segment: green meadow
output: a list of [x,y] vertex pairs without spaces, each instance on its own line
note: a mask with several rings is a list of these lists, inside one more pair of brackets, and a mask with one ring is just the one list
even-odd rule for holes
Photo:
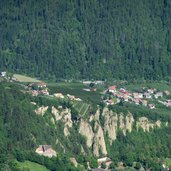
[[46,168],[46,167],[36,163],[28,161],[24,161],[26,162],[17,162],[17,164],[19,168],[19,169],[23,170],[36,171],[50,171],[50,170]]
[[35,78],[34,78],[27,76],[19,74],[14,74],[13,77],[14,78],[18,80],[20,82],[41,82],[41,81]]

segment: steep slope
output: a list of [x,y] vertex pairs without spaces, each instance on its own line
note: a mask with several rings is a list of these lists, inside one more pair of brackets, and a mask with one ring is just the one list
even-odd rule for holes
[[[134,112],[128,110],[119,112],[114,109],[99,106],[96,112],[83,117],[74,117],[75,115],[70,104],[66,105],[63,101],[60,102],[55,99],[46,98],[46,96],[32,97],[26,93],[22,89],[18,84],[1,82],[0,87],[0,97],[1,101],[0,106],[0,132],[1,142],[0,151],[4,153],[4,148],[6,153],[13,155],[18,159],[18,153],[24,155],[27,159],[36,161],[41,163],[42,159],[35,156],[35,149],[42,144],[51,144],[59,156],[63,155],[70,156],[74,156],[80,163],[85,165],[85,161],[89,160],[92,157],[110,156],[113,161],[122,161],[129,166],[135,161],[137,161],[143,164],[145,168],[149,168],[155,160],[155,166],[159,158],[170,158],[171,150],[171,146],[170,142],[171,138],[171,128],[170,124],[171,120],[170,116],[160,115],[156,113],[154,118],[150,117],[150,113],[136,115],[138,111]],[[59,158],[55,158],[52,162],[60,162]],[[47,166],[55,167],[52,163]],[[90,157],[85,159],[86,156]]]
[[78,0],[70,1],[65,0],[59,1],[46,0],[38,1],[32,0],[28,1],[14,0],[0,0],[0,22],[1,28],[0,41],[0,70],[8,70],[35,76],[54,79],[59,78],[75,79],[84,78],[104,79],[111,78],[131,79],[135,78],[156,79],[165,77],[171,74],[171,17],[171,2],[168,0],[163,0],[139,1],[138,4],[136,0],[124,1],[117,0],[115,1],[84,0],[82,1]]

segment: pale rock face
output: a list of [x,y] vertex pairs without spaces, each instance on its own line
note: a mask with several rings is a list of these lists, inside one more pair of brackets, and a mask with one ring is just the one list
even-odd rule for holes
[[156,121],[156,126],[160,128],[161,126],[161,121],[159,120]]
[[116,138],[117,124],[118,118],[117,114],[114,114],[111,110],[110,112],[104,111],[106,112],[104,116],[105,123],[104,124],[104,131],[107,132],[110,139],[109,142],[110,140],[110,145],[112,145],[112,143]]
[[71,117],[71,110],[67,108],[61,112],[53,106],[52,107],[51,113],[55,116],[56,121],[62,120],[60,121],[64,122],[64,135],[66,136],[70,135],[69,128],[71,128],[73,124]]
[[71,111],[69,109],[65,109],[62,113],[61,111],[61,115],[64,117],[62,119],[64,123],[64,135],[66,136],[70,135],[69,128],[70,128],[74,125],[73,124],[71,117]]
[[67,126],[65,126],[64,129],[64,135],[66,136],[70,135],[70,133]]
[[43,116],[48,109],[48,106],[44,107],[46,106],[42,106],[40,107],[36,110],[35,111],[36,114],[41,115]]
[[137,122],[137,126],[138,128],[141,127],[145,133],[145,131],[149,132],[151,127],[153,129],[155,125],[155,124],[149,122],[148,118],[144,117],[140,117],[138,121]]
[[81,146],[81,153],[85,155],[85,152],[83,146]]
[[79,133],[86,137],[87,137],[87,142],[86,142],[88,147],[90,147],[88,148],[92,147],[94,135],[92,128],[87,122],[82,119],[81,118],[80,124]]
[[61,114],[60,116],[59,110],[58,112],[58,108],[57,110],[53,105],[52,108],[51,113],[54,114],[56,121],[61,120],[62,116]]
[[126,124],[125,129],[129,131],[127,132],[132,132],[132,127],[134,120],[134,119],[131,113],[129,112],[125,119],[126,120]]
[[67,111],[63,112],[63,121],[64,121],[66,126],[71,127],[72,127],[73,123],[72,122],[71,115],[71,111],[67,109],[65,110]]
[[102,116],[105,116],[109,114],[109,109],[106,107],[103,109]]
[[95,114],[96,115],[91,115],[89,119],[89,122],[94,121],[92,120],[99,121],[100,114],[100,110],[98,109]]
[[51,119],[52,124],[56,125],[55,124],[55,121],[53,117]]
[[31,104],[36,105],[37,105],[36,102],[31,102]]
[[122,130],[124,135],[126,135],[125,124],[125,119],[122,113],[120,113],[119,118],[119,128]]
[[99,154],[100,148],[102,152],[105,156],[107,153],[106,146],[104,138],[103,131],[100,125],[96,122],[95,125],[95,130],[97,130],[97,132],[94,137],[93,152],[94,155],[98,157],[99,157]]
[[[101,127],[96,120],[94,129],[97,131],[93,132],[93,130],[89,123],[88,123],[82,119],[81,118],[79,133],[85,136],[86,136],[87,140],[87,145],[90,149],[92,146],[93,150],[93,154],[96,156],[99,156],[99,152],[101,148],[101,152],[105,155],[107,154],[106,145],[105,143],[103,131]],[[96,117],[97,115],[94,117],[97,119]]]
[[100,110],[98,109],[96,112],[95,116],[94,117],[95,120],[98,121],[99,121],[100,114]]
[[[125,118],[122,112],[120,115],[118,115],[115,113],[114,113],[107,108],[104,108],[103,113],[102,111],[102,115],[104,118],[105,123],[104,124],[104,131],[107,132],[110,139],[110,145],[112,145],[112,142],[116,139],[117,133],[117,129],[120,128],[123,132],[124,135],[126,135],[126,131],[130,132],[132,131],[132,127],[134,122],[134,119],[131,113],[129,112]],[[119,120],[119,124],[118,126],[118,122]]]
[[75,158],[70,158],[71,163],[73,163],[76,168],[78,165],[78,164]]

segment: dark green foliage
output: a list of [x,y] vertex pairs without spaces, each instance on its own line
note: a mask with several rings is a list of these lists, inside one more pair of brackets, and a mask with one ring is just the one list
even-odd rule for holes
[[101,164],[101,168],[106,169],[106,164],[104,162]]
[[[64,125],[59,121],[55,126],[50,122],[50,114],[48,110],[44,117],[37,115],[34,111],[34,107],[30,102],[34,99],[28,95],[21,92],[21,87],[15,84],[2,82],[0,84],[0,97],[1,101],[0,106],[0,169],[4,170],[7,168],[13,168],[14,171],[16,167],[14,164],[13,160],[16,159],[21,162],[27,160],[35,162],[44,165],[52,171],[61,170],[61,171],[76,170],[70,163],[68,158],[69,154],[75,155],[79,155],[81,151],[81,146],[83,146],[86,152],[86,142],[84,138],[79,134],[76,128],[77,133],[72,129],[72,136],[68,140],[63,134],[63,129]],[[68,154],[52,159],[44,158],[40,156],[35,153],[35,149],[41,144],[48,144],[53,145],[58,152],[62,153],[63,151],[59,144],[55,146],[57,138],[62,143],[66,150]],[[51,100],[41,97],[35,97],[35,102],[39,105],[49,105],[49,107],[54,106],[60,104],[66,107],[70,104],[65,104],[58,102],[55,100]]]
[[27,1],[17,0],[0,0],[0,22],[1,28],[0,41],[0,69],[33,75],[44,78],[48,78],[54,80],[58,78],[75,79],[85,78],[104,79],[109,78],[132,79],[140,78],[151,79],[158,79],[167,76],[168,80],[171,73],[171,4],[169,0],[160,0],[142,1],[131,0],[127,1],[119,0],[112,1],[112,0],[103,1],[95,0],[75,0],[71,1],[65,0],[60,1],[46,0],[39,1],[31,0]]
[[135,169],[139,170],[141,168],[141,164],[138,162],[136,162]]
[[[146,133],[141,130],[138,131],[138,132],[134,130],[130,135],[128,132],[126,137],[122,133],[118,133],[117,138],[110,149],[110,155],[113,161],[123,161],[126,166],[132,166],[134,161],[141,163],[143,167],[147,169],[151,167],[154,170],[161,170],[158,168],[161,168],[161,163],[159,162],[161,158],[170,158],[171,156],[171,147],[170,142],[171,138],[170,134],[171,128],[169,127],[165,127],[167,128],[157,129],[156,130],[149,132],[151,133]],[[136,164],[135,167],[136,168],[140,167],[139,164]]]

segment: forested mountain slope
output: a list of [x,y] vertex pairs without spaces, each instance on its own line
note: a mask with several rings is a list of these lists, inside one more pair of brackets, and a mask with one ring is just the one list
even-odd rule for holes
[[72,78],[76,79],[85,78],[103,79],[108,78],[130,79],[134,78],[157,79],[163,78],[171,75],[171,1],[167,0],[161,0],[141,1],[131,0],[127,1],[123,0],[109,0],[105,1],[95,0],[75,0],[71,1],[63,0],[43,0],[39,1],[31,0],[0,0],[0,69],[35,75],[41,77],[54,79],[59,78]]
[[[27,160],[44,165],[49,169],[53,171],[68,171],[69,169],[72,171],[82,171],[87,169],[87,161],[90,161],[90,167],[95,168],[97,167],[97,158],[107,156],[111,158],[116,169],[118,162],[123,162],[125,166],[132,167],[134,162],[138,162],[144,169],[160,170],[166,158],[171,158],[171,117],[168,108],[168,112],[162,113],[156,110],[151,110],[144,108],[140,108],[126,104],[120,104],[108,107],[103,105],[98,106],[98,109],[83,116],[73,108],[73,101],[60,100],[52,96],[32,96],[22,87],[24,86],[17,83],[0,82],[0,100],[1,98],[0,108],[0,170],[4,171],[7,166],[11,168],[12,171],[22,171],[13,169],[16,160],[21,161]],[[36,154],[35,151],[40,144],[48,144],[53,146],[57,153],[57,157],[51,159],[45,158]],[[81,167],[75,168],[69,161],[69,157],[75,157]]]

